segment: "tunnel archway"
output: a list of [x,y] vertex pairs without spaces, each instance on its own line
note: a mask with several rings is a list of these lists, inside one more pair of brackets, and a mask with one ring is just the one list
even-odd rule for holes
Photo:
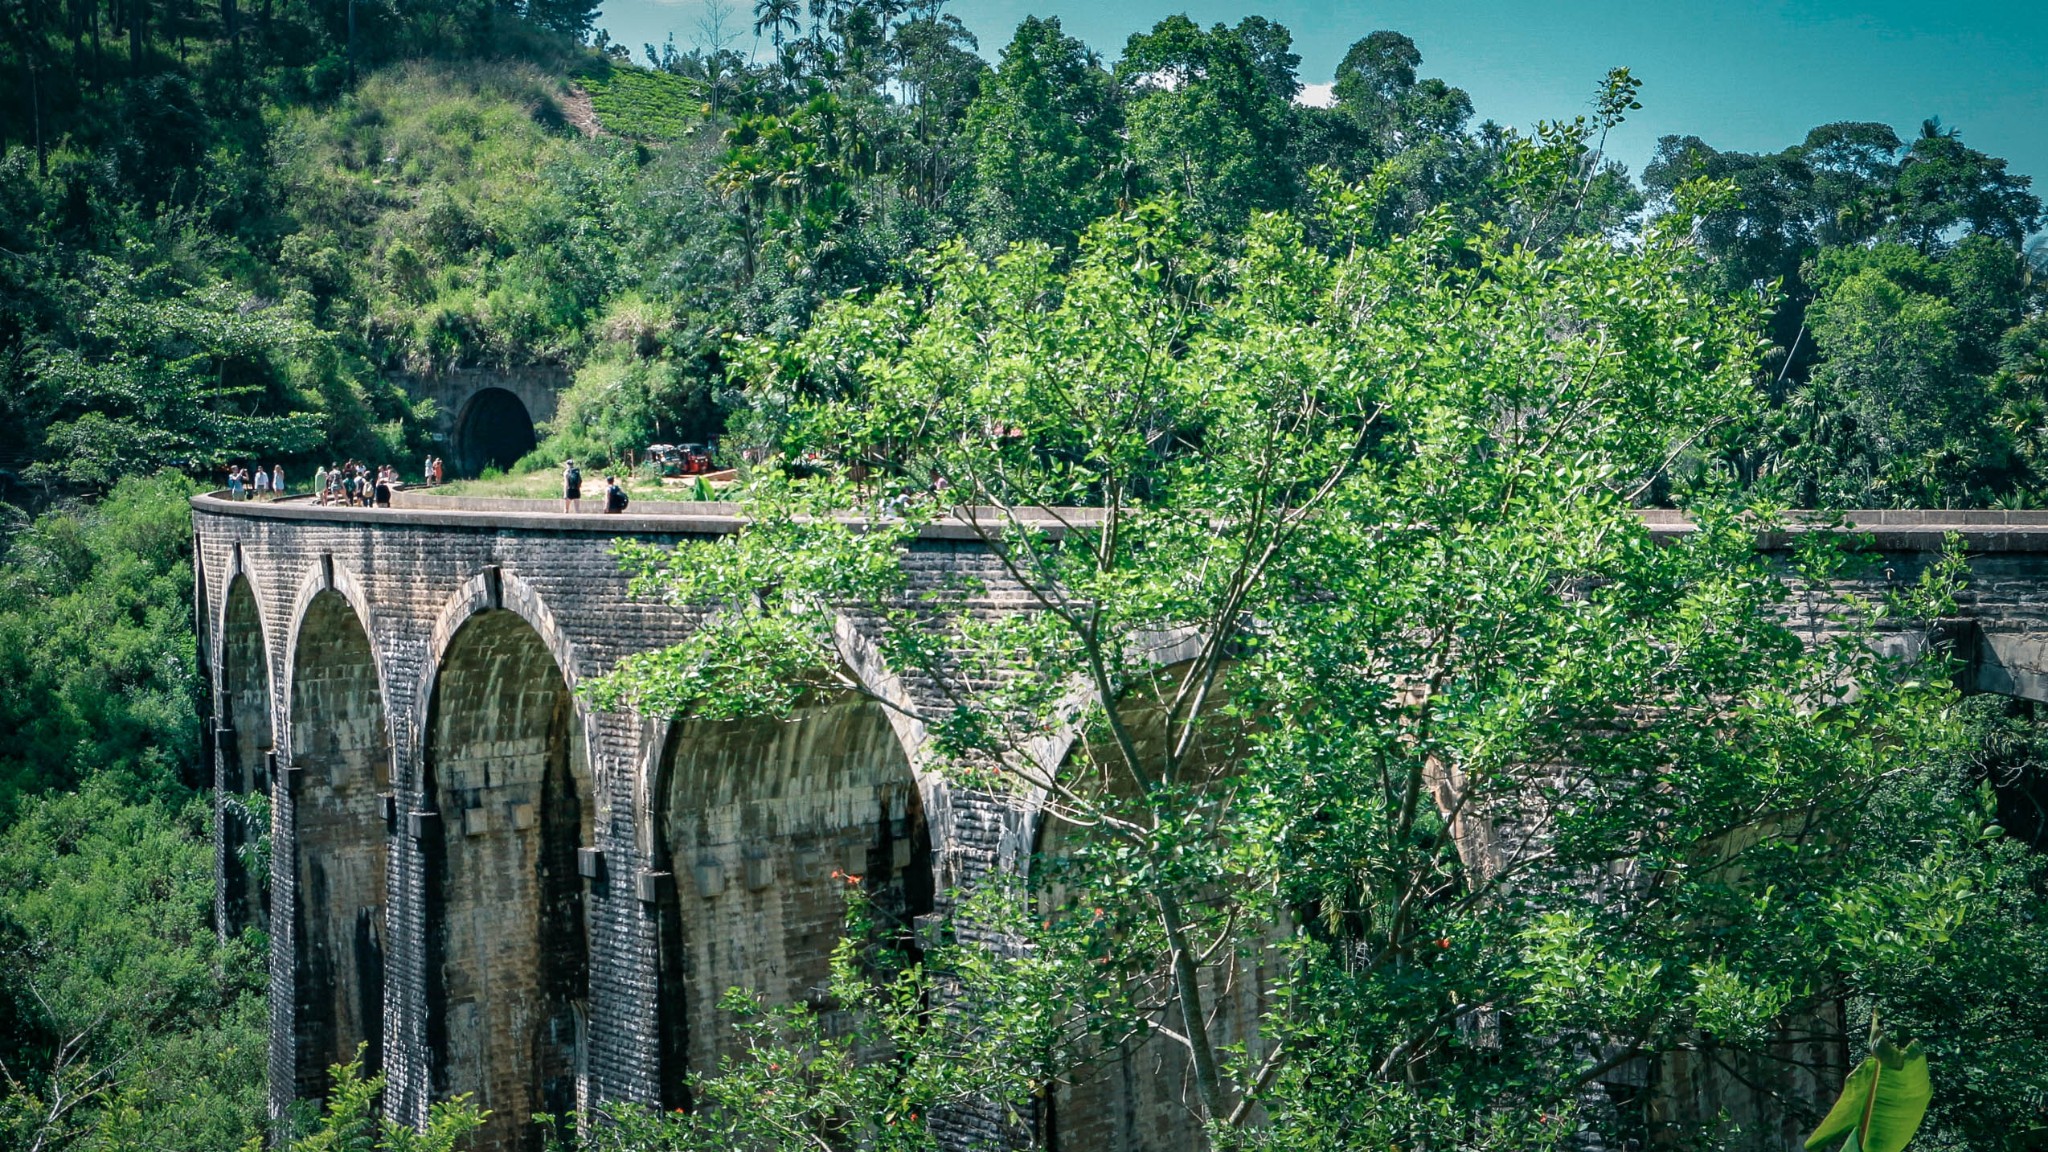
[[930,837],[916,780],[883,705],[852,692],[809,697],[785,720],[677,721],[670,729],[653,792],[656,867],[674,876],[659,896],[661,1081],[664,1107],[685,1107],[684,1078],[739,1052],[736,1017],[717,1006],[729,988],[744,987],[774,1006],[805,1002],[830,1012],[826,991],[831,953],[846,931],[846,886],[858,883],[870,900],[880,923],[909,945],[913,920],[933,909],[934,889]]
[[261,877],[250,868],[246,857],[266,829],[256,826],[249,802],[252,796],[269,791],[268,763],[273,746],[272,699],[267,644],[252,585],[246,575],[236,572],[228,587],[223,614],[220,665],[221,690],[216,741],[217,756],[216,817],[219,827],[220,929],[229,936],[250,927],[267,928],[268,890]]
[[322,1100],[329,1093],[329,1066],[353,1059],[362,1043],[365,1075],[381,1070],[384,971],[383,931],[388,839],[382,796],[390,791],[390,746],[378,672],[369,638],[351,605],[337,591],[325,590],[312,597],[299,626],[293,657],[290,794],[294,836],[293,867],[295,1094],[299,1099]]
[[[1114,1042],[1101,1040],[1048,1091],[1039,1119],[1043,1145],[1054,1152],[1182,1152],[1209,1147],[1203,1134],[1189,1051],[1155,1029]],[[1228,951],[1201,970],[1201,982],[1214,1014],[1207,1025],[1218,1048],[1241,1044],[1258,1054],[1260,1021],[1273,1006],[1270,993],[1280,974]],[[1041,817],[1030,881],[1040,916],[1085,915],[1086,875],[1070,873],[1067,863],[1088,844],[1092,832],[1047,816]],[[1133,806],[1123,815],[1141,820],[1139,784],[1128,772],[1104,721],[1080,730],[1059,771],[1063,784],[1081,794],[1106,795]],[[1247,752],[1247,722],[1228,707],[1227,682],[1218,686],[1179,766],[1182,786],[1226,780]],[[1156,765],[1185,725],[1168,723],[1169,703],[1187,664],[1167,666],[1132,685],[1117,701],[1116,714],[1134,742],[1141,763]],[[1169,1015],[1160,1021],[1172,1029],[1182,1025]]]
[[534,423],[524,403],[510,389],[487,387],[478,390],[464,403],[454,426],[454,454],[462,475],[474,477],[490,466],[506,470],[537,446]]
[[424,789],[438,816],[421,835],[426,874],[427,1034],[432,1088],[438,1098],[466,1092],[491,1113],[476,1146],[495,1149],[540,1149],[545,1134],[529,1120],[535,1112],[574,1116],[585,1095],[583,1029],[589,993],[588,917],[578,851],[593,846],[594,802],[583,734],[564,675],[539,634],[516,612],[494,608],[474,614],[455,632],[436,677],[429,710]]

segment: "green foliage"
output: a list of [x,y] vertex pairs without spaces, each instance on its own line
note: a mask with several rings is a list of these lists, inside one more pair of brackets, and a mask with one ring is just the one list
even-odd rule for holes
[[489,1113],[476,1107],[467,1092],[431,1105],[425,1129],[417,1130],[392,1118],[378,1115],[377,1105],[386,1084],[383,1075],[363,1077],[360,1049],[356,1060],[331,1066],[332,1085],[317,1126],[310,1133],[282,1143],[286,1152],[453,1152],[468,1145],[469,1136],[479,1130]]
[[[1321,1148],[1329,1133],[1381,1132],[1465,1147],[1539,1147],[1614,1121],[1578,1111],[1578,1092],[1622,1060],[1712,1043],[1761,1051],[1842,996],[1895,997],[1887,978],[1994,913],[1989,891],[1958,864],[1982,851],[1950,807],[1890,808],[1884,781],[1925,778],[1961,747],[1948,688],[1878,659],[1856,621],[1940,615],[1957,567],[1950,562],[1897,604],[1848,604],[1831,639],[1790,632],[1785,606],[1854,559],[1818,536],[1788,573],[1754,553],[1754,507],[1721,485],[1681,491],[1699,530],[1656,545],[1630,508],[1683,452],[1741,441],[1760,416],[1746,361],[1757,317],[1699,285],[1686,222],[1671,221],[1629,248],[1567,236],[1533,250],[1495,224],[1464,230],[1442,211],[1404,235],[1380,231],[1389,179],[1328,190],[1312,229],[1286,217],[1255,217],[1234,259],[1207,253],[1168,204],[1094,227],[1069,267],[1033,245],[985,261],[956,246],[932,262],[928,295],[887,291],[830,305],[797,341],[747,345],[740,366],[786,451],[885,494],[820,490],[815,504],[762,488],[747,534],[627,557],[641,596],[724,607],[715,641],[621,667],[602,702],[719,716],[787,708],[761,681],[835,675],[834,611],[862,613],[888,666],[950,696],[956,711],[933,722],[943,769],[962,786],[1015,788],[1045,797],[1050,823],[1030,898],[965,911],[958,925],[1021,937],[1032,963],[985,970],[975,998],[1042,1009],[1010,1024],[1044,1045],[1006,1061],[1015,1076],[1068,1075],[1106,1047],[1171,1032],[1201,1113],[1216,1130],[1242,1129],[1258,1102],[1268,1124],[1230,1138],[1265,1148]],[[959,507],[1040,610],[995,624],[974,618],[969,584],[910,599],[891,567],[902,528],[853,535],[832,509],[940,518]],[[1217,989],[1256,970],[1274,983],[1257,1041],[1240,1051],[1208,1035]],[[1544,211],[1547,171],[1585,174],[1575,131],[1531,144],[1528,203]],[[1080,761],[1041,761],[1069,724],[1082,732]],[[1181,637],[1183,664],[1149,666],[1160,637]],[[1477,1005],[1513,1023],[1475,1041]],[[1036,1000],[1047,971],[1062,995]]]
[[301,386],[301,366],[331,364],[332,353],[309,326],[273,308],[249,308],[251,302],[225,284],[172,299],[143,300],[126,270],[107,263],[91,279],[100,297],[84,318],[78,347],[46,352],[34,369],[51,415],[40,464],[31,471],[102,489],[123,475],[148,474],[166,466],[216,474],[235,460],[303,455],[322,441],[320,390]]
[[1867,1058],[1851,1073],[1839,1099],[1805,1143],[1807,1149],[1822,1149],[1837,1138],[1844,1138],[1841,1152],[1902,1152],[1918,1129],[1933,1097],[1927,1058],[1915,1044],[1903,1050],[1882,1039],[1875,1044],[1877,1051]]
[[267,944],[257,933],[222,942],[212,926],[213,873],[205,802],[131,801],[113,778],[101,776],[74,792],[32,799],[0,838],[0,1013],[4,1013],[5,1094],[0,1096],[0,1142],[11,1148],[64,1147],[111,1150],[144,1147],[208,1152],[240,1147],[257,1134],[263,1117],[267,1021],[262,970]]
[[598,121],[606,131],[630,138],[660,142],[684,140],[704,126],[704,95],[700,87],[673,73],[596,60],[575,74],[576,83],[588,93]]
[[170,800],[182,794],[181,780],[191,778],[198,760],[197,699],[201,684],[192,629],[189,482],[174,473],[122,479],[98,505],[54,510],[9,538],[0,571],[0,732],[0,811],[12,810],[22,795],[72,787],[95,775],[116,780],[129,795]]
[[1184,15],[1164,19],[1149,33],[1132,35],[1117,66],[1116,77],[1126,93],[1131,158],[1141,169],[1149,187],[1180,196],[1193,222],[1224,236],[1239,231],[1252,211],[1288,207],[1297,195],[1298,171],[1285,161],[1293,98],[1299,90],[1289,33],[1259,16],[1246,17],[1233,29],[1220,24],[1206,32]]
[[[305,271],[303,283],[331,324],[364,327],[378,359],[419,371],[561,358],[577,348],[594,309],[619,286],[619,213],[638,167],[629,153],[585,149],[560,122],[561,83],[528,66],[477,63],[457,69],[416,65],[371,77],[333,111],[302,110],[284,132],[282,173],[306,225],[286,244],[285,268]],[[323,252],[346,253],[339,276],[323,272]]]
[[1120,113],[1114,81],[1081,42],[1063,33],[1057,18],[1029,18],[1019,28],[967,113],[965,129],[973,155],[975,191],[974,210],[993,237],[1008,240],[1033,239],[1060,246],[1071,242],[1088,223],[1108,212],[1119,189]]
[[1786,498],[1807,505],[2028,506],[2041,485],[2039,374],[2025,370],[2026,318],[2041,310],[2040,290],[2020,252],[2021,239],[2043,219],[2040,201],[2000,161],[1964,147],[1955,133],[1930,121],[1909,145],[1883,124],[1839,123],[1815,128],[1801,145],[1768,156],[1718,151],[1694,137],[1665,137],[1643,178],[1651,191],[1668,197],[1684,181],[1706,178],[1730,182],[1737,193],[1700,218],[1699,238],[1712,259],[1701,273],[1727,291],[1783,295],[1771,323],[1763,381],[1776,409],[1769,434],[1729,459],[1741,476],[1780,486]]
[[875,600],[902,586],[896,553],[916,525],[907,521],[883,530],[850,523],[835,515],[848,494],[834,489],[800,489],[768,480],[750,489],[750,506],[761,516],[737,532],[671,549],[628,540],[617,541],[614,551],[632,578],[632,594],[711,614],[701,628],[679,647],[625,657],[615,670],[581,688],[600,709],[628,706],[646,714],[693,715],[708,719],[787,714],[808,692],[827,686],[852,687],[855,681],[837,664],[820,664],[819,653],[832,650],[837,619],[832,606],[852,600]]

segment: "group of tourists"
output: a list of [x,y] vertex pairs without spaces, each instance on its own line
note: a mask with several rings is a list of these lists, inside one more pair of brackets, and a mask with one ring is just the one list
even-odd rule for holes
[[[569,458],[564,464],[563,479],[564,512],[575,512],[575,503],[581,499],[582,475],[575,461]],[[617,476],[606,474],[603,512],[611,514],[623,513],[631,500]]]
[[400,485],[396,469],[386,464],[373,469],[353,459],[345,464],[337,467],[320,467],[315,474],[316,503],[323,505],[389,508],[393,489]]
[[232,465],[227,472],[227,485],[230,498],[238,500],[253,499],[267,499],[284,494],[285,483],[281,465],[274,464],[267,470],[259,465],[252,470],[242,465]]

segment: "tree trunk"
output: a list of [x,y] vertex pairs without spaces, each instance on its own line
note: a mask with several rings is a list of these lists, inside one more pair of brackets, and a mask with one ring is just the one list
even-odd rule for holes
[[131,75],[139,77],[142,73],[146,26],[148,21],[148,0],[127,0],[127,18]]
[[32,49],[27,60],[32,113],[34,143],[37,155],[38,175],[41,179],[48,179],[47,154],[47,145],[44,134],[40,108],[39,71]]

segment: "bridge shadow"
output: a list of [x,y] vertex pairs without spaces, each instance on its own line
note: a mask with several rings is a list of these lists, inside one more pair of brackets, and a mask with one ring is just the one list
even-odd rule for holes
[[366,1075],[382,1069],[384,994],[384,913],[388,844],[384,799],[390,791],[390,744],[377,668],[368,636],[349,601],[331,589],[311,599],[298,630],[291,685],[292,749],[287,789],[293,830],[293,893],[295,1089],[298,1099],[323,1100],[329,1091],[329,1066],[352,1059],[361,1043]]
[[828,1014],[828,1032],[846,1027],[827,993],[831,955],[845,932],[848,888],[859,887],[883,925],[907,943],[912,918],[929,912],[935,901],[930,837],[912,769],[882,705],[855,694],[841,693],[807,699],[788,720],[679,721],[670,726],[653,793],[654,864],[675,878],[659,893],[661,1080],[664,1107],[686,1107],[685,1076],[717,1069],[719,1059],[740,1054],[737,1018],[717,1007],[728,988],[743,987],[773,1006],[804,1002]]
[[539,1151],[547,1134],[529,1120],[536,1111],[571,1117],[587,1102],[586,1021],[590,964],[584,873],[595,873],[593,792],[585,739],[563,673],[536,630],[512,610],[492,609],[471,616],[452,637],[430,701],[423,789],[437,815],[420,830],[426,877],[427,1038],[432,1092],[439,1099],[466,1092],[492,1113],[475,1146]]

